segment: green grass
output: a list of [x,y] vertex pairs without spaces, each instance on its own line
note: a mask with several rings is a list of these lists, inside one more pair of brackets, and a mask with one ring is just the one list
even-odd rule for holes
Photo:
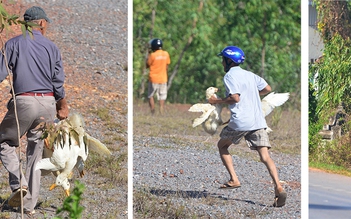
[[335,165],[318,162],[309,162],[309,166],[310,168],[314,168],[325,171],[326,172],[338,174],[343,175],[350,177],[351,177],[351,170],[344,167],[339,166]]
[[98,156],[100,155],[91,154],[90,153],[89,158],[86,163],[86,168],[89,169],[93,170],[94,173],[99,175],[105,178],[110,180],[114,184],[110,184],[111,189],[116,183],[117,185],[122,184],[126,184],[128,179],[127,173],[127,169],[123,166],[127,163],[127,152],[122,152],[121,154],[113,156],[106,157]]
[[106,123],[106,127],[111,130],[113,130],[119,132],[125,132],[123,124],[113,120],[114,119],[111,115],[110,113],[110,109],[106,108],[100,108],[91,110],[90,109],[91,113],[92,113],[98,116],[102,121]]
[[0,218],[5,219],[10,219],[11,218],[11,214],[8,212],[1,212],[0,214]]
[[110,114],[109,113],[109,109],[105,108],[98,108],[95,112],[101,119],[101,120],[105,121],[109,121],[111,118]]

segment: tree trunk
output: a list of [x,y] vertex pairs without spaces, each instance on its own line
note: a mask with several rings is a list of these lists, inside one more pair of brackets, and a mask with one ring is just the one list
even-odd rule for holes
[[260,75],[263,79],[264,78],[265,64],[266,45],[266,40],[264,34],[265,36],[267,24],[266,23],[266,13],[264,17],[263,28],[263,33],[261,37],[262,42],[261,57],[261,68]]

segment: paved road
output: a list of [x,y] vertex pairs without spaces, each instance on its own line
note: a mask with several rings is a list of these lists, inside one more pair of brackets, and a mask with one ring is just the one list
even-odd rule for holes
[[344,176],[317,171],[309,170],[309,219],[336,219],[351,218],[351,178]]

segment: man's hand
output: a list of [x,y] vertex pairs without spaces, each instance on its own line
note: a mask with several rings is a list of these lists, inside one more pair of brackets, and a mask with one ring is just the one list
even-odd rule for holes
[[68,105],[65,99],[66,98],[63,98],[59,100],[56,104],[57,118],[60,120],[66,119],[68,117],[69,113]]
[[211,104],[216,104],[218,100],[216,96],[214,95],[212,96],[208,99],[208,102]]
[[238,103],[240,100],[240,95],[238,94],[235,94],[231,95],[223,99],[219,98],[214,97],[216,96],[211,96],[208,100],[209,103],[212,104],[223,104],[223,103],[227,104],[231,104]]

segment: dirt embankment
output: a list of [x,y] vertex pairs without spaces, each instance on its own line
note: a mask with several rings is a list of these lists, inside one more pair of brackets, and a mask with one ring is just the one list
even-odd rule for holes
[[[3,1],[8,11],[22,16],[27,8],[34,5],[42,7],[53,22],[49,24],[47,35],[58,47],[61,51],[66,77],[65,87],[67,100],[70,106],[71,113],[76,112],[82,114],[86,124],[86,131],[106,144],[113,154],[111,158],[102,159],[90,153],[86,165],[87,174],[82,178],[77,178],[76,172],[71,184],[73,188],[73,181],[77,179],[84,183],[86,187],[81,204],[85,208],[82,218],[127,218],[127,111],[127,81],[128,76],[127,69],[127,1],[112,0],[93,1],[89,0],[73,1],[58,0],[38,1],[21,0],[23,1]],[[44,176],[42,180],[42,185],[39,202],[36,211],[35,218],[52,218],[57,208],[62,206],[64,198],[62,189],[58,188],[52,191],[47,190],[54,181],[54,176]],[[0,120],[6,112],[6,104],[10,96],[8,83],[5,81],[0,84]],[[7,172],[1,164],[0,170],[1,196],[1,203],[10,195]],[[0,218],[16,218],[20,216],[14,209],[3,207],[0,213]],[[4,39],[20,33],[19,27],[14,27],[15,32],[8,35],[0,34]],[[25,140],[21,145],[25,153]]]

